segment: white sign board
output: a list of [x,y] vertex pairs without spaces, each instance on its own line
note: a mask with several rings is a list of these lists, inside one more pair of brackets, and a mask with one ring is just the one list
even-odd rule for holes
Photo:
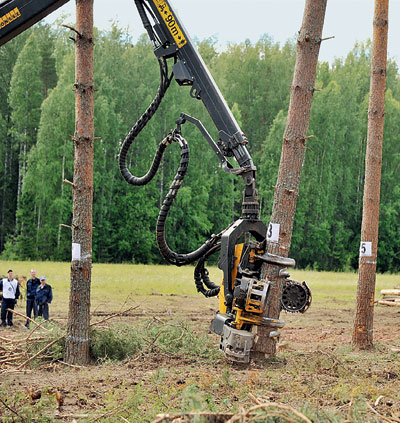
[[369,242],[361,241],[360,246],[360,257],[368,257],[372,256],[372,242]]
[[78,243],[72,243],[72,260],[81,260],[81,245]]
[[280,224],[272,223],[270,223],[267,230],[267,241],[274,242],[278,242],[279,240],[280,228]]

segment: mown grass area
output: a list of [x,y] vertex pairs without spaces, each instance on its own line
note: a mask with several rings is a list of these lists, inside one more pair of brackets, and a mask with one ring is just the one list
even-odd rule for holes
[[[123,299],[130,295],[172,294],[189,295],[197,295],[193,280],[193,266],[187,266],[178,268],[174,266],[160,265],[108,264],[100,264],[94,263],[92,270],[92,303],[103,302],[106,296],[116,295],[119,300]],[[313,295],[313,300],[317,304],[321,301],[329,307],[334,306],[332,302],[327,300],[335,299],[350,304],[355,301],[358,277],[357,273],[345,272],[321,272],[301,270],[293,270],[290,275],[295,279],[301,281],[305,280],[309,285]],[[45,274],[48,282],[53,288],[58,298],[68,298],[70,278],[70,263],[40,262],[0,261],[0,275],[6,275],[7,269],[12,268],[15,275],[29,277],[30,268],[35,268],[39,275]],[[400,285],[400,275],[388,274],[378,274],[376,281],[376,290],[377,294],[381,289],[392,288]],[[219,283],[222,277],[222,272],[216,267],[209,267],[210,277],[214,282]]]

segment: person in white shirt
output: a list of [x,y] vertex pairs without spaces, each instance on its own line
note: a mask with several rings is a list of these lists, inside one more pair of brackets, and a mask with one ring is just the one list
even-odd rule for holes
[[13,310],[18,299],[20,295],[19,284],[17,280],[13,278],[13,271],[9,269],[8,274],[8,278],[0,279],[0,290],[2,290],[1,316],[1,326],[5,327],[7,326],[13,326],[13,313],[7,309]]

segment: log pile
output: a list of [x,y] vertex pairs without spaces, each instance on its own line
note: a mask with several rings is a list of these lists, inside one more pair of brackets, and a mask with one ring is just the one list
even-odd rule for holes
[[378,304],[389,306],[395,306],[400,307],[400,288],[396,288],[392,289],[387,289],[381,290],[382,299],[378,300]]

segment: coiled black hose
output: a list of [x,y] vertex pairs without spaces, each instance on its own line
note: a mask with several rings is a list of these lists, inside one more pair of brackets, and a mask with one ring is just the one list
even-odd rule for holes
[[137,177],[132,174],[127,167],[127,155],[130,147],[135,139],[155,113],[159,106],[170,84],[172,77],[168,77],[168,67],[165,59],[159,59],[160,71],[160,85],[156,95],[152,102],[128,133],[121,147],[119,155],[119,166],[121,174],[126,181],[127,182],[132,185],[139,186],[145,185],[153,179],[160,165],[163,155],[168,144],[164,142],[161,142],[158,147],[151,166],[148,172],[143,177]]
[[212,237],[196,250],[190,253],[184,254],[179,254],[171,250],[168,246],[165,239],[165,230],[166,220],[173,202],[174,201],[181,186],[188,168],[189,158],[189,148],[185,139],[178,133],[175,132],[171,135],[173,139],[178,142],[181,148],[181,160],[176,174],[160,210],[157,222],[156,233],[157,242],[161,254],[166,261],[177,266],[185,265],[192,263],[202,257],[215,243],[217,241],[216,237]]
[[[197,291],[201,293],[206,297],[213,297],[218,295],[220,291],[220,287],[214,283],[209,279],[209,274],[208,270],[203,266],[207,260],[209,256],[215,253],[220,250],[221,244],[219,243],[215,245],[200,259],[195,268],[194,274],[194,278]],[[204,284],[207,288],[209,289],[205,289]]]
[[173,76],[168,77],[168,67],[165,58],[159,59],[160,69],[160,85],[155,97],[150,105],[138,120],[127,135],[121,147],[119,155],[119,166],[121,174],[126,181],[131,185],[140,186],[145,185],[151,181],[155,175],[159,167],[166,148],[172,141],[177,141],[181,147],[181,161],[177,173],[161,208],[157,222],[156,237],[160,253],[167,262],[179,266],[192,263],[204,255],[217,241],[217,237],[213,236],[195,251],[185,254],[179,254],[171,250],[168,246],[165,239],[165,233],[166,219],[173,202],[181,185],[187,170],[189,158],[189,149],[187,143],[177,130],[167,136],[164,140],[160,142],[149,170],[143,177],[137,177],[132,174],[127,167],[127,155],[130,147],[135,139],[155,113],[159,106],[169,86]]

